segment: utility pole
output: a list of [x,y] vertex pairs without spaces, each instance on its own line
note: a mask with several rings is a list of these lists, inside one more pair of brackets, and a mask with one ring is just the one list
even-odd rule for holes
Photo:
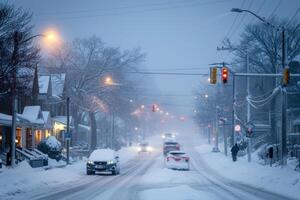
[[69,111],[70,99],[71,98],[67,97],[67,102],[66,100],[67,106],[67,135],[66,140],[67,144],[66,142],[67,148],[67,164],[70,164],[69,160],[70,154],[70,138],[71,140],[70,136],[71,138],[70,129],[70,115]]
[[[287,163],[287,149],[286,124],[286,118],[287,102],[286,89],[282,83],[281,97],[282,95],[282,106],[281,110],[282,114],[281,122],[282,128],[281,133],[282,131],[281,140],[281,147],[282,161],[281,165],[286,165]],[[286,66],[286,48],[285,33],[285,29],[283,28],[281,33],[282,35],[282,69],[284,70]]]
[[[248,162],[251,162],[251,138],[247,138],[247,148]],[[247,122],[248,124],[251,120],[251,109],[250,104],[247,100]],[[249,63],[249,54],[247,49],[246,52],[246,73],[249,73],[250,72]],[[249,98],[250,94],[250,78],[251,77],[247,76],[247,95]]]
[[220,84],[221,83],[217,82],[217,92],[215,102],[215,116],[214,133],[214,146],[212,150],[212,152],[220,152],[219,148],[219,144],[218,123],[219,120],[218,119],[219,117],[218,112],[220,108],[219,105],[219,98],[220,88]]
[[10,147],[11,155],[11,164],[13,168],[15,166],[16,148],[16,142],[15,144],[16,136],[16,128],[17,108],[17,67],[19,60],[18,56],[19,46],[19,42],[20,36],[18,31],[15,31],[13,36],[14,48],[12,55],[12,78],[13,78],[12,82],[12,86],[11,90],[12,94],[12,115],[11,140],[11,149]]

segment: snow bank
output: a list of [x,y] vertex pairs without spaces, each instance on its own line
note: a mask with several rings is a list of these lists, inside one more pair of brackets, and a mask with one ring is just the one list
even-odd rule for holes
[[204,144],[195,148],[201,154],[201,158],[205,161],[208,166],[214,170],[219,174],[224,177],[257,187],[259,187],[288,196],[299,198],[300,192],[300,173],[292,169],[289,165],[283,168],[281,166],[275,167],[264,166],[258,163],[258,158],[256,153],[251,154],[253,159],[250,164],[247,160],[247,156],[239,157],[237,162],[232,162],[230,154],[226,158],[223,153],[215,153],[211,152],[212,146],[210,145]]
[[190,187],[186,185],[181,185],[179,186],[173,187],[169,187],[157,189],[153,189],[145,190],[139,193],[140,199],[147,200],[163,200],[167,199],[178,200],[200,200],[198,199],[212,200],[221,199],[208,191],[196,190],[195,190]]
[[[68,183],[66,182],[76,181],[85,177],[85,162],[78,162],[73,165],[69,165],[64,168],[54,168],[50,170],[45,170],[42,168],[31,168],[27,162],[23,161],[24,162],[19,163],[17,167],[13,169],[9,168],[4,169],[4,172],[0,173],[0,199],[15,199],[13,198],[22,199],[27,199],[23,196],[32,191],[37,192],[41,192],[44,190],[48,191],[50,187],[58,186],[59,184]],[[18,197],[18,195],[22,195],[22,198]]]
[[61,147],[61,143],[57,140],[55,136],[49,136],[46,140],[46,142],[47,146],[48,146],[52,149],[60,149]]

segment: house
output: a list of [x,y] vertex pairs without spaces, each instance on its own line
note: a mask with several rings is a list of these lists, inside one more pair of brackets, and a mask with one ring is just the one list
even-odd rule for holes
[[[59,141],[63,143],[65,142],[65,138],[67,130],[67,116],[56,116],[52,118],[53,122],[53,134]],[[72,132],[73,126],[73,120],[71,115],[69,118],[70,128],[70,132]]]

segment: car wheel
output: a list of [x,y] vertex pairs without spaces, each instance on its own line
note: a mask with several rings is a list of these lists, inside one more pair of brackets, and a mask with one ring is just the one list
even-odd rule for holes
[[87,170],[87,175],[93,175],[95,173],[92,171]]
[[112,175],[117,175],[117,171],[115,169],[113,172],[112,170]]

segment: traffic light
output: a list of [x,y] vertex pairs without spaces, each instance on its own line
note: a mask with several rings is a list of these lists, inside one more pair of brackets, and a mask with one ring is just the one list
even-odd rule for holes
[[222,67],[221,76],[222,81],[223,83],[227,83],[228,81],[228,75],[229,71],[227,67]]
[[217,67],[210,67],[210,83],[212,84],[216,84],[217,80]]
[[283,70],[283,77],[282,82],[283,86],[287,86],[290,80],[290,71],[288,67],[285,67]]

